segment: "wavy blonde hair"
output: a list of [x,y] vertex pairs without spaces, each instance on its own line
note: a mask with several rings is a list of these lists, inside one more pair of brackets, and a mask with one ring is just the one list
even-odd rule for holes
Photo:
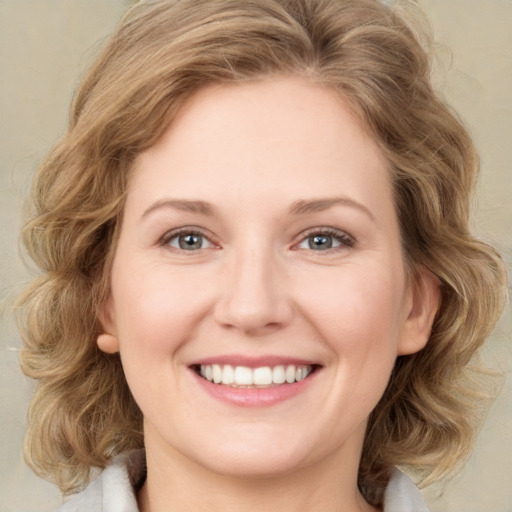
[[65,493],[74,492],[87,482],[92,467],[103,467],[113,455],[143,445],[141,414],[128,389],[119,357],[103,354],[95,341],[101,329],[97,314],[108,295],[110,268],[133,159],[157,141],[182,105],[198,89],[210,83],[231,83],[279,74],[299,76],[338,91],[375,138],[389,163],[407,264],[413,275],[426,266],[441,282],[442,301],[426,348],[415,355],[399,357],[384,396],[370,417],[359,473],[359,485],[368,502],[379,506],[391,465],[410,465],[432,480],[450,473],[470,451],[481,414],[471,359],[490,333],[502,309],[505,286],[504,268],[497,253],[468,232],[469,200],[475,184],[478,159],[469,136],[456,117],[431,89],[428,58],[416,34],[395,10],[375,0],[180,0],[139,2],[126,15],[79,88],[72,107],[68,130],[38,171],[32,189],[32,212],[22,236],[29,255],[43,271],[20,298],[23,313],[19,321],[24,344],[21,356],[22,371],[39,382],[30,409],[30,425],[26,441],[26,459],[38,474],[57,483]]

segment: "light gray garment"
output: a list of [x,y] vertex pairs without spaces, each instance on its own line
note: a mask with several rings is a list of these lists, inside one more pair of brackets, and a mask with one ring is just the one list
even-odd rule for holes
[[[120,455],[113,459],[97,479],[90,484],[84,491],[74,496],[55,512],[138,512],[134,488],[140,484],[144,478],[145,472],[145,458],[143,449]],[[395,469],[385,494],[384,505],[384,512],[429,512],[427,507],[419,491],[413,483],[406,475]]]

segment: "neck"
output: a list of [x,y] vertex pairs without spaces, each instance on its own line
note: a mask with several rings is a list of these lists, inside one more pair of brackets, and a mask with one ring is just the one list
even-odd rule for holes
[[324,459],[319,463],[312,464],[291,472],[256,477],[220,474],[208,469],[176,451],[165,450],[146,444],[146,452],[148,472],[146,481],[138,496],[140,512],[212,512],[216,511],[229,512],[254,512],[264,510],[278,510],[282,512],[325,512],[326,510],[340,512],[375,512],[378,511],[364,500],[357,488],[357,474],[360,452],[350,453],[345,449],[342,462],[339,453]]

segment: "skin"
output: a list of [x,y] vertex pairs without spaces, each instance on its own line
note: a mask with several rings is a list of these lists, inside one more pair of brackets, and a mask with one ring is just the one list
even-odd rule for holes
[[[243,84],[210,86],[199,91],[184,107],[158,143],[138,157],[127,196],[121,232],[112,270],[111,295],[103,315],[104,334],[98,338],[99,347],[110,354],[119,351],[129,386],[144,415],[148,477],[138,496],[141,511],[163,512],[171,502],[174,511],[205,510],[373,511],[357,490],[357,472],[367,419],[384,391],[397,356],[418,351],[426,344],[438,300],[437,282],[426,270],[417,284],[407,278],[388,171],[377,146],[335,92],[298,78],[275,77]],[[298,395],[267,407],[242,407],[220,401],[205,392],[189,365],[200,358],[225,356],[288,356],[313,361],[321,367]],[[200,249],[181,250],[175,230],[182,228],[201,233]],[[325,251],[310,245],[312,234],[324,234],[335,246]]]

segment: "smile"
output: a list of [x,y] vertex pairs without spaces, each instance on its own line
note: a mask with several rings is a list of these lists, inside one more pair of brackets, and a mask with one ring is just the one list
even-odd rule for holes
[[196,372],[203,378],[210,382],[221,385],[236,388],[265,388],[288,384],[292,384],[303,380],[309,376],[315,369],[315,365],[288,365],[264,366],[252,368],[244,366],[234,366],[227,364],[203,364],[196,367]]

